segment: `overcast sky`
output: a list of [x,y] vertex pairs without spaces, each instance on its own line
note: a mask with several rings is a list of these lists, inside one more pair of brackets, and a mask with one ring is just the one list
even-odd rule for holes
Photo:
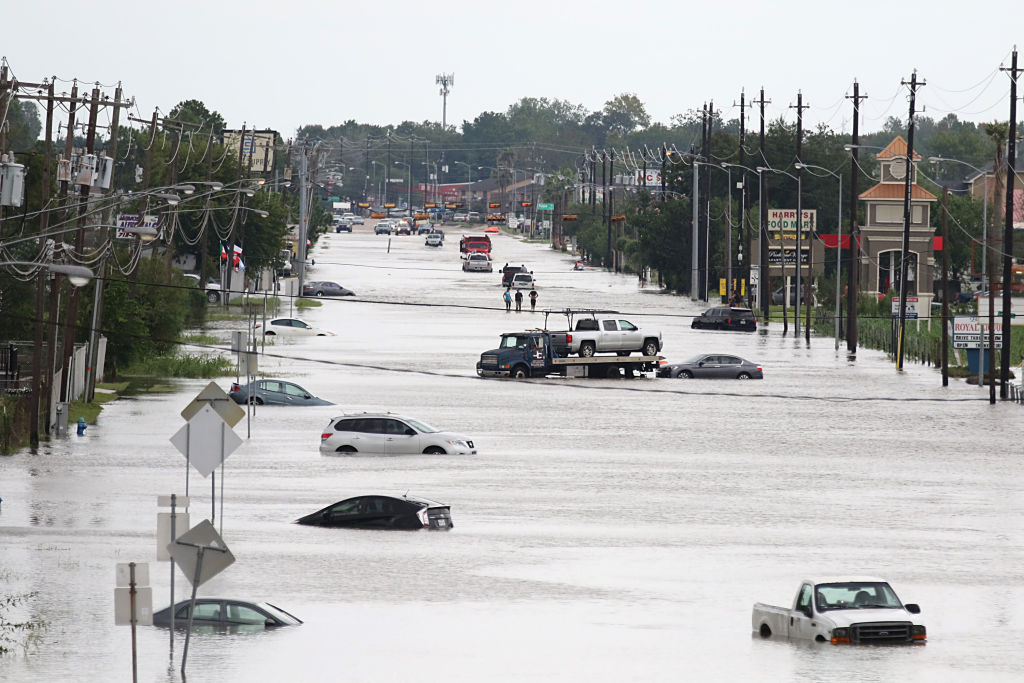
[[301,124],[333,125],[348,120],[378,124],[442,119],[436,75],[451,72],[455,78],[448,99],[448,124],[458,126],[485,111],[503,111],[522,96],[560,98],[596,111],[617,93],[637,93],[653,120],[668,123],[670,117],[713,100],[725,119],[738,118],[740,90],[746,89],[748,103],[764,86],[768,117],[793,119],[797,93],[803,91],[807,127],[822,122],[837,130],[850,129],[852,104],[845,98],[855,77],[869,98],[862,106],[862,131],[878,130],[888,115],[907,116],[907,90],[899,85],[916,68],[927,84],[918,94],[926,114],[938,119],[950,112],[973,121],[1008,119],[1009,76],[997,69],[1008,64],[1016,38],[1023,35],[1020,3],[996,0],[912,2],[865,0],[854,3],[791,0],[718,2],[566,0],[471,1],[235,0],[175,0],[169,3],[117,0],[86,2],[37,0],[4,2],[0,50],[18,79],[32,83],[56,75],[60,89],[70,90],[70,79],[113,87],[119,81],[138,106],[136,114],[148,118],[156,107],[166,113],[182,99],[198,99],[223,115],[229,127],[274,128],[288,139]]

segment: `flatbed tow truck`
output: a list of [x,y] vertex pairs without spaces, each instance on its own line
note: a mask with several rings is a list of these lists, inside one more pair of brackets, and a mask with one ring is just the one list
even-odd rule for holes
[[[509,377],[517,379],[552,376],[602,378],[632,377],[657,370],[664,361],[664,357],[659,355],[646,355],[634,356],[623,352],[613,355],[582,357],[571,357],[569,353],[573,332],[557,332],[544,329],[531,329],[525,331],[503,333],[498,348],[484,352],[476,366],[477,374],[482,377]],[[600,311],[572,311],[567,309],[556,313],[566,314],[571,323],[573,315],[594,313]],[[545,311],[545,328],[548,316],[557,311]]]

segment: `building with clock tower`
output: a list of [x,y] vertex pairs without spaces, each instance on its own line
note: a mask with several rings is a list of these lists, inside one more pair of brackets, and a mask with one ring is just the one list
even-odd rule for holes
[[930,224],[930,206],[938,198],[917,184],[917,167],[922,157],[914,152],[911,167],[907,169],[907,142],[899,136],[875,156],[880,162],[880,183],[860,194],[859,199],[865,203],[865,219],[861,229],[861,255],[858,273],[861,293],[872,292],[881,297],[892,289],[898,296],[904,222],[904,202],[907,173],[911,173],[910,233],[907,275],[907,297],[918,297],[917,311],[920,317],[928,317],[934,293],[933,289],[934,253],[934,230]]

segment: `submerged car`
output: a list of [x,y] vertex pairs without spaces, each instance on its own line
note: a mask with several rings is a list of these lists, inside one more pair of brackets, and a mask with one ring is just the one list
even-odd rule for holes
[[464,435],[440,430],[422,421],[389,413],[372,414],[363,413],[333,417],[321,434],[320,451],[346,454],[365,453],[391,455],[416,454],[473,454],[477,452],[473,441]]
[[377,495],[361,496],[343,500],[292,522],[298,524],[334,527],[383,528],[414,530],[421,529],[447,530],[453,528],[449,506],[431,500],[407,495],[400,497]]
[[[299,319],[291,318],[280,318],[269,321],[264,333],[265,336],[272,336],[276,335],[289,336],[335,336],[335,333],[327,330],[316,328]],[[257,322],[254,326],[258,329],[262,327],[262,323]]]
[[[194,626],[208,626],[228,628],[260,629],[302,624],[302,620],[269,603],[263,602],[252,602],[222,598],[197,598],[195,612],[192,622]],[[187,627],[191,603],[189,599],[174,604],[175,627]],[[170,626],[171,606],[153,613],[153,626]]]
[[752,310],[748,308],[732,307],[714,307],[705,311],[691,322],[691,329],[710,329],[744,331],[756,331],[757,325],[757,320]]
[[720,354],[700,354],[681,363],[665,365],[658,369],[658,377],[685,379],[695,378],[702,379],[763,379],[763,371],[761,367],[751,362],[737,356]]
[[236,403],[245,404],[249,402],[251,395],[253,404],[260,405],[286,405],[321,406],[334,404],[314,396],[300,385],[280,380],[262,379],[243,386],[233,382],[229,395]]
[[354,292],[346,288],[335,282],[329,281],[313,281],[304,283],[302,290],[302,296],[315,296],[319,297],[328,296],[354,296]]

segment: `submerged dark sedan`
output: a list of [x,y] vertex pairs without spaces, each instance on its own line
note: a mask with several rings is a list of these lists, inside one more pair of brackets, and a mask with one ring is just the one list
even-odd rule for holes
[[262,379],[243,386],[233,383],[229,395],[236,403],[245,404],[249,401],[250,392],[253,397],[253,403],[257,405],[277,405],[318,406],[335,405],[330,402],[316,397],[299,385],[287,381]]
[[330,296],[354,296],[354,292],[346,288],[335,282],[329,281],[312,281],[304,284],[302,290],[302,296],[315,296],[319,297]]
[[[197,598],[193,626],[208,626],[249,630],[301,624],[302,620],[275,606],[264,602],[257,603],[233,599],[217,598]],[[183,600],[174,605],[175,627],[187,627],[191,601]],[[170,626],[171,606],[153,613],[153,626]]]
[[763,372],[761,367],[751,362],[737,356],[721,354],[700,354],[680,363],[662,366],[658,371],[658,377],[686,379],[694,378],[709,379],[763,379]]
[[427,499],[406,495],[399,497],[379,495],[369,495],[346,499],[297,520],[293,523],[300,524],[333,527],[383,528],[416,530],[422,528],[445,530],[452,529],[452,523],[449,506]]

